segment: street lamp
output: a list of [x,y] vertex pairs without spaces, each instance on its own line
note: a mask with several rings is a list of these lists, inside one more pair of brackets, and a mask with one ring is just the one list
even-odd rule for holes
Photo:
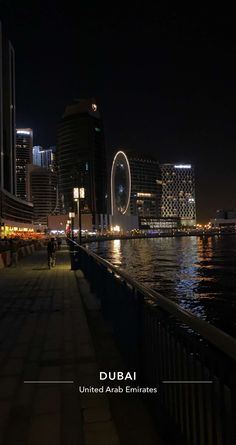
[[75,202],[77,202],[77,213],[78,217],[79,233],[79,243],[81,246],[81,238],[82,240],[81,233],[82,229],[81,214],[81,210],[80,199],[84,199],[85,195],[85,189],[83,188],[73,188],[73,197]]
[[69,212],[69,217],[71,221],[71,238],[73,241],[74,237],[74,223],[75,213],[73,212]]

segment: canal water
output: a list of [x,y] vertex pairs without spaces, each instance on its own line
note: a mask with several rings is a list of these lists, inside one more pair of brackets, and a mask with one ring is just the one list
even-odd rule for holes
[[118,240],[92,243],[87,245],[93,251],[113,264],[123,269],[145,285],[152,288],[189,310],[197,316],[218,327],[236,338],[236,235],[226,235],[224,236],[200,237],[176,237],[148,239]]

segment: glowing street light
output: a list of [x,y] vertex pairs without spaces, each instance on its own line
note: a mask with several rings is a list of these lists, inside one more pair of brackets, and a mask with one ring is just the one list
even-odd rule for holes
[[82,230],[81,215],[81,210],[80,199],[84,199],[85,197],[85,188],[80,188],[77,187],[73,188],[73,197],[75,202],[77,202],[77,211],[79,227],[79,244],[81,244],[81,234]]

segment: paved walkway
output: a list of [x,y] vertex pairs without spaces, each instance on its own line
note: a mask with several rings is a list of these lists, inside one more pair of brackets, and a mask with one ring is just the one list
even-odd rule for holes
[[[148,445],[160,444],[146,410],[142,405],[135,411],[131,402],[120,398],[109,399],[105,394],[80,394],[77,385],[102,385],[98,382],[100,365],[104,359],[97,349],[97,344],[87,320],[94,314],[99,314],[99,310],[81,273],[71,271],[68,252],[63,249],[57,253],[57,264],[54,269],[48,270],[45,250],[40,251],[20,261],[17,268],[8,268],[0,271],[0,445],[140,445],[144,443]],[[103,328],[100,316],[96,316],[96,335],[108,339],[109,334]],[[110,337],[105,348],[107,358],[112,348]],[[55,383],[37,383],[50,381]],[[86,300],[86,306],[81,297]],[[138,406],[137,400],[133,402]]]

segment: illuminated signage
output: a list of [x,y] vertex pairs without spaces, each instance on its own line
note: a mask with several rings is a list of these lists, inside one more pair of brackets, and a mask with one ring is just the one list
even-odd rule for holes
[[151,197],[154,195],[150,193],[146,193],[142,192],[144,193],[137,193],[137,197]]
[[174,165],[174,168],[179,169],[190,169],[191,167],[191,165],[189,164],[182,164],[178,165]]
[[31,135],[31,131],[21,130],[17,130],[17,134],[22,134]]

